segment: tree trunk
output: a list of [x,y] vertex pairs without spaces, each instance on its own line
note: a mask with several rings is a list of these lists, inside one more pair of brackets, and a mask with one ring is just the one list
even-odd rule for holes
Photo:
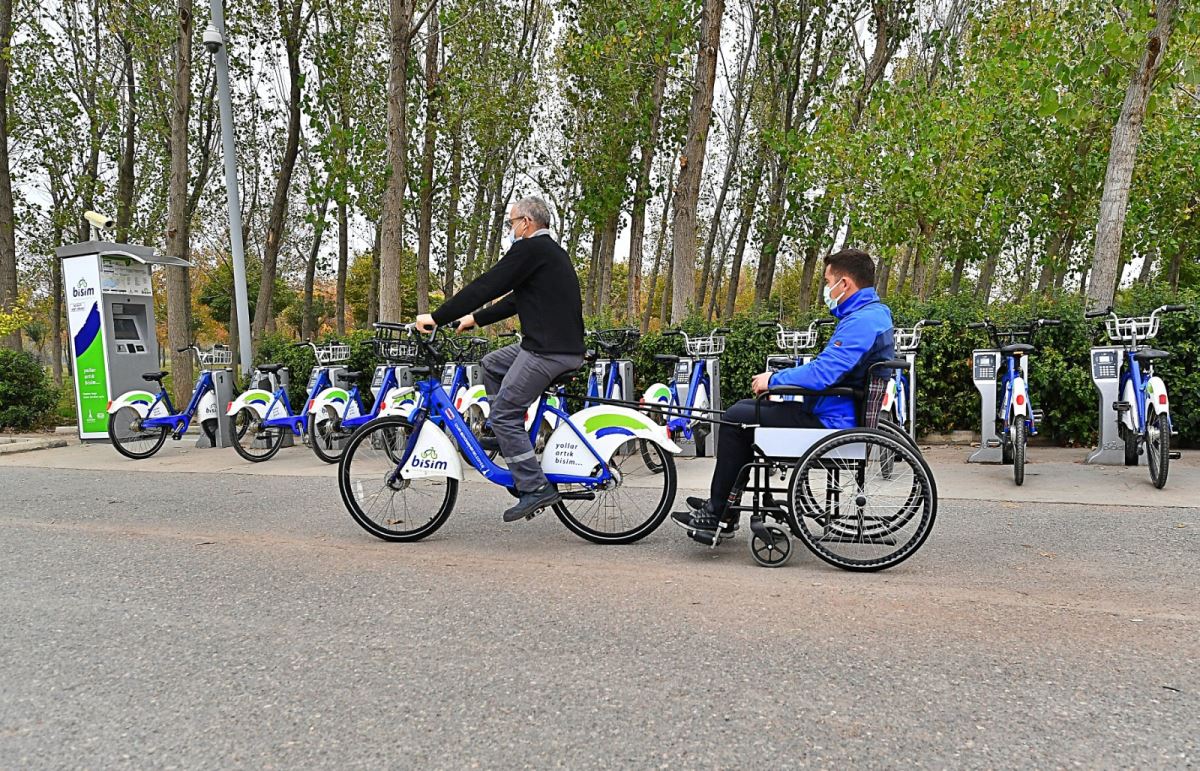
[[[170,161],[166,249],[167,255],[188,261],[190,256],[190,222],[186,215],[189,175],[188,152],[188,128],[191,92],[191,46],[193,27],[192,0],[177,0],[177,35],[174,42],[175,56],[174,90],[170,118]],[[191,301],[189,268],[167,267],[168,308],[168,346],[172,363],[172,379],[176,404],[186,404],[193,386],[193,361],[191,352],[177,350],[191,345]]]
[[656,70],[651,96],[652,104],[648,136],[640,148],[638,177],[636,182],[631,215],[630,238],[630,249],[628,257],[628,282],[626,304],[626,318],[631,319],[636,317],[641,298],[641,276],[643,257],[646,207],[650,196],[650,179],[657,146],[665,88],[671,57],[663,57]]
[[367,323],[369,327],[379,320],[381,262],[381,253],[382,227],[378,223],[375,228],[371,257],[372,267],[368,294],[369,298],[367,314]]
[[882,298],[887,297],[889,288],[888,286],[890,278],[891,266],[891,261],[886,259],[881,256],[876,267],[877,274],[876,281],[876,288],[878,295]]
[[1096,231],[1093,265],[1087,291],[1088,304],[1095,309],[1111,306],[1120,277],[1118,270],[1121,252],[1121,245],[1132,175],[1135,164],[1138,144],[1149,97],[1162,64],[1178,10],[1179,0],[1162,0],[1156,4],[1156,24],[1148,39],[1140,64],[1129,85],[1119,117],[1114,127]]
[[[650,281],[650,289],[642,319],[641,329],[644,334],[648,330],[657,288],[657,282],[665,246],[668,215],[671,209],[675,179],[673,170],[669,173],[667,189],[663,201],[663,207],[656,241],[654,263]],[[666,287],[664,286],[664,302],[665,298]]]
[[428,36],[425,53],[426,107],[423,155],[422,159],[416,276],[417,313],[429,312],[430,264],[430,244],[432,235],[433,175],[437,136],[439,30],[437,13],[430,13],[428,19]]
[[981,272],[978,285],[976,291],[976,298],[982,301],[985,305],[989,302],[994,275],[998,260],[999,254],[1003,246],[997,246],[988,254]]
[[902,259],[895,289],[897,294],[903,294],[913,257],[914,246],[911,242],[905,246],[904,255]]
[[667,271],[662,294],[660,301],[660,313],[659,317],[660,325],[659,330],[667,329],[667,321],[671,312],[671,305],[673,301],[673,293],[671,290],[673,283],[674,264],[672,260],[667,260]]
[[454,294],[459,216],[459,200],[461,193],[461,125],[455,131],[452,142],[449,199],[447,210],[445,268],[443,287],[444,297],[448,299]]
[[482,229],[482,223],[485,216],[484,210],[485,202],[485,181],[487,164],[484,163],[476,180],[474,201],[471,209],[470,224],[471,231],[469,236],[463,271],[465,284],[473,275]]
[[[10,311],[16,304],[18,291],[15,243],[15,218],[8,144],[9,138],[8,112],[11,59],[12,15],[12,0],[0,0],[0,311]],[[21,335],[18,330],[0,340],[0,344],[17,350],[21,349]],[[53,262],[59,262],[56,256]]]
[[286,217],[290,183],[298,153],[301,112],[300,106],[301,98],[300,49],[302,40],[301,15],[303,0],[292,0],[290,8],[287,0],[279,0],[277,8],[280,28],[285,44],[289,81],[288,120],[284,153],[281,161],[271,208],[269,213],[259,291],[252,327],[252,341],[255,346],[274,318],[273,292]]
[[316,323],[312,312],[316,269],[321,244],[326,224],[326,220],[329,198],[327,193],[325,198],[316,210],[316,218],[314,224],[313,240],[306,261],[305,276],[303,292],[303,304],[301,328],[301,339],[308,340],[316,334]]
[[612,301],[612,293],[611,289],[614,265],[615,250],[619,224],[619,212],[613,212],[606,222],[602,242],[600,257],[601,272],[596,312],[608,310]]
[[348,222],[347,205],[344,200],[338,202],[337,212],[338,222],[338,263],[336,285],[336,330],[339,337],[345,334],[345,299],[348,264]]
[[734,315],[737,294],[739,287],[745,249],[760,189],[764,159],[763,151],[760,149],[751,177],[750,189],[743,192],[741,203],[740,219],[736,243],[734,251],[724,309],[724,317],[728,319]]
[[402,276],[404,197],[407,181],[407,74],[410,51],[410,28],[414,7],[414,0],[389,0],[389,44],[390,58],[387,88],[387,156],[389,173],[383,197],[380,230],[379,320],[394,322],[402,322]]
[[675,197],[672,231],[672,322],[677,323],[685,317],[695,296],[696,210],[712,112],[716,68],[725,0],[704,0],[699,23],[700,34],[693,82],[686,141],[681,159],[678,187]]
[[600,257],[603,246],[603,235],[601,229],[597,226],[593,228],[587,278],[584,301],[584,310],[587,315],[595,315],[598,302],[599,292],[599,287],[601,279]]
[[965,265],[965,255],[960,249],[960,251],[954,262],[949,291],[949,295],[956,295],[960,292],[961,280]]
[[131,2],[126,2],[126,28],[122,34],[121,45],[123,57],[123,74],[126,90],[126,100],[121,153],[118,163],[118,176],[116,196],[116,223],[115,235],[116,241],[123,243],[129,240],[133,216],[134,178],[136,149],[136,127],[137,123],[135,77],[132,49],[133,45],[128,27],[132,22],[133,11]]

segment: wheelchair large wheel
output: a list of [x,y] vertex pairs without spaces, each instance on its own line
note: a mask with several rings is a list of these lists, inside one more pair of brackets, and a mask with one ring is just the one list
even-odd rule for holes
[[929,536],[936,517],[937,495],[932,474],[923,458],[907,444],[887,432],[874,429],[850,429],[832,434],[816,442],[795,465],[789,488],[789,526],[813,553],[831,565],[853,571],[876,571],[897,565],[915,553]]

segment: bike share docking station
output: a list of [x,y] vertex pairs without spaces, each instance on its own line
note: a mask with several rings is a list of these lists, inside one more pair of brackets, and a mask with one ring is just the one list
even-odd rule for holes
[[[158,370],[160,353],[156,334],[154,297],[151,270],[154,265],[189,268],[191,264],[179,258],[159,255],[151,247],[94,240],[57,247],[56,256],[61,259],[80,439],[108,441],[108,404],[116,397],[129,391],[145,390],[148,384],[141,375]],[[212,371],[218,398],[205,400],[199,413],[202,430],[198,447],[228,446],[228,422],[224,411],[233,396],[232,371],[219,369]],[[102,216],[88,216],[99,227],[111,227]]]
[[1123,350],[1122,346],[1098,346],[1091,348],[1089,358],[1092,380],[1098,392],[1099,434],[1097,447],[1088,454],[1085,462],[1090,464],[1126,466],[1124,438],[1119,434],[1119,419],[1114,405],[1119,401],[1120,377]]
[[[1003,361],[1003,357],[999,349],[975,349],[972,354],[972,376],[974,384],[981,397],[981,440],[979,449],[969,455],[968,462],[977,463],[993,463],[998,464],[1011,463],[1011,458],[1006,458],[996,427],[997,405],[997,384]],[[1028,357],[1021,357],[1020,362],[1023,376],[1028,379]]]
[[[693,371],[698,365],[706,367],[708,375],[706,412],[697,410],[698,421],[693,425],[693,440],[688,440],[679,437],[675,440],[683,450],[682,454],[694,457],[716,456],[718,451],[717,442],[719,434],[706,419],[712,416],[718,416],[723,409],[720,388],[720,359],[716,356],[708,357],[688,356],[679,359],[674,368],[673,378],[679,397],[679,405],[687,405],[689,400],[690,382]],[[677,414],[688,416],[687,406],[682,406],[677,409]],[[699,387],[706,387],[702,382]]]

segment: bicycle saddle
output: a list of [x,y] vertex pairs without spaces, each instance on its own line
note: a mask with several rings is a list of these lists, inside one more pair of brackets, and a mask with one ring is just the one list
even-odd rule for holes
[[1171,354],[1168,352],[1156,349],[1147,348],[1138,351],[1134,354],[1134,358],[1141,363],[1168,358]]
[[362,378],[364,372],[358,371],[347,371],[341,374],[341,378],[347,382],[355,382]]
[[142,380],[150,382],[161,381],[168,373],[165,371],[154,371],[145,373],[142,376]]
[[661,354],[655,354],[653,358],[656,361],[671,364],[677,363],[680,357],[675,355]]
[[1019,355],[1035,351],[1036,349],[1034,345],[1027,343],[1013,343],[1000,348],[1000,352],[1005,355]]
[[271,374],[276,373],[282,369],[286,368],[286,365],[282,363],[271,363],[269,364],[262,364],[257,366],[257,369],[264,374]]
[[559,375],[546,386],[546,393],[553,393],[560,387],[566,387],[578,377],[578,371],[574,370],[569,370]]

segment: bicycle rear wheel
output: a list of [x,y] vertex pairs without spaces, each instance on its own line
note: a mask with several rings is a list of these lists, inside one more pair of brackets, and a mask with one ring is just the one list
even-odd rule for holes
[[1013,450],[1013,463],[1015,483],[1019,486],[1023,485],[1025,474],[1025,470],[1027,439],[1027,425],[1023,416],[1016,416],[1011,425],[1011,438]]
[[431,535],[445,523],[455,504],[459,481],[451,477],[404,479],[400,477],[398,465],[413,427],[407,418],[394,416],[374,420],[362,426],[347,443],[339,465],[339,489],[344,503],[354,520],[366,531],[383,540],[398,542],[416,541]]
[[630,544],[652,533],[664,520],[674,500],[677,482],[674,458],[670,453],[652,442],[632,438],[615,450],[608,463],[615,479],[606,486],[590,491],[580,485],[560,485],[564,500],[554,506],[555,513],[566,527],[584,539],[601,544]]
[[350,433],[341,428],[341,422],[335,411],[327,407],[322,410],[314,411],[309,417],[308,425],[310,445],[318,458],[329,464],[337,463],[342,456],[350,437]]
[[260,462],[268,460],[276,454],[282,446],[284,437],[284,429],[280,427],[265,427],[257,412],[252,407],[242,407],[234,417],[231,428],[231,439],[235,450],[244,459],[253,462]]
[[115,449],[121,454],[132,459],[143,459],[151,457],[160,449],[167,437],[167,427],[149,428],[142,428],[142,418],[136,409],[130,406],[123,406],[109,415],[108,426],[108,435]]

